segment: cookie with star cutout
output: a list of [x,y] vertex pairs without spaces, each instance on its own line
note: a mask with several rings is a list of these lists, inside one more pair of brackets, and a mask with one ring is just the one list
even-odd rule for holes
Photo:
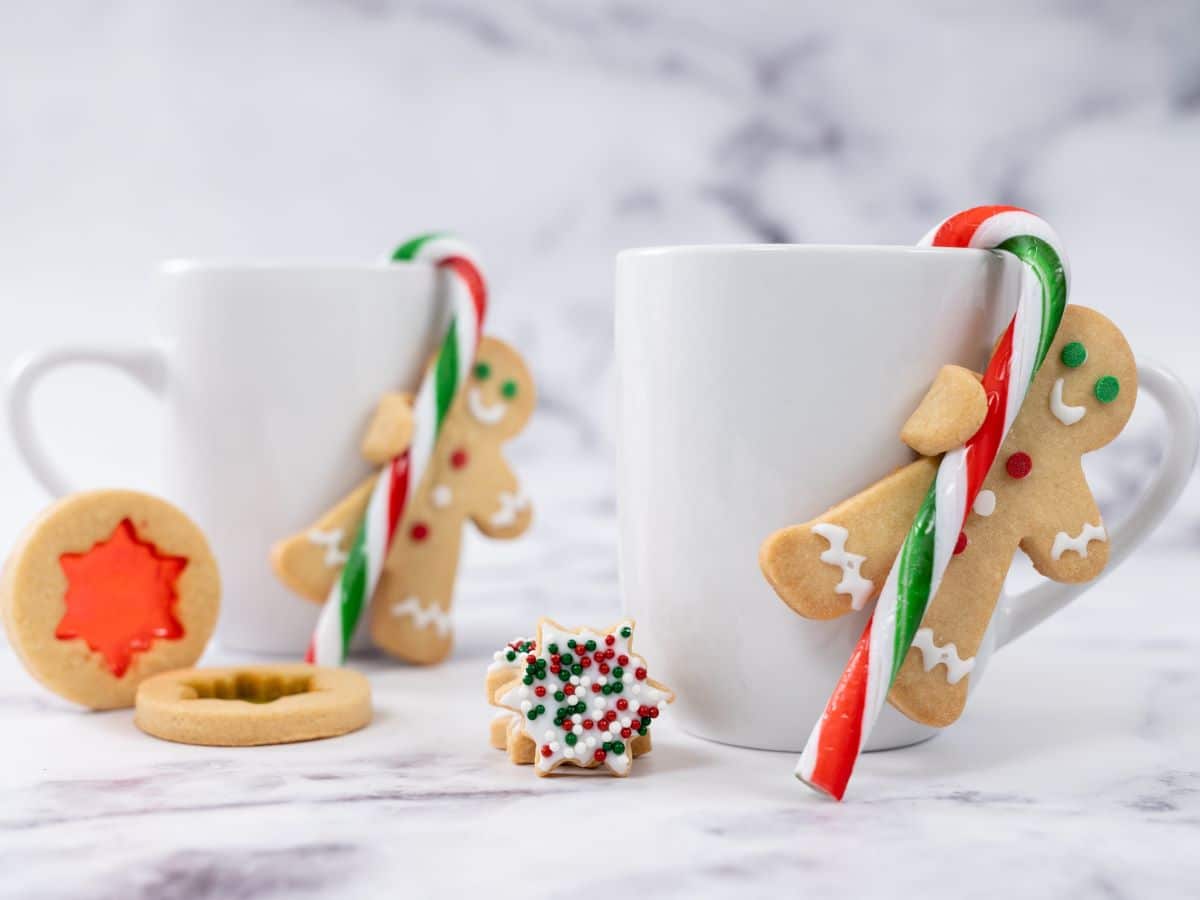
[[491,745],[507,751],[513,764],[532,764],[538,776],[550,775],[562,765],[601,770],[617,776],[629,775],[633,759],[650,751],[650,729],[664,706],[674,700],[673,691],[649,677],[647,662],[632,650],[635,623],[629,619],[607,629],[566,628],[548,619],[540,620],[536,639],[517,641],[498,651],[487,675],[486,687],[489,703],[508,711],[493,720],[490,733]]
[[219,610],[220,581],[216,562],[204,534],[184,513],[162,499],[128,490],[102,490],[72,495],[52,505],[27,527],[9,556],[0,579],[0,608],[11,646],[30,673],[46,687],[70,701],[98,710],[133,706],[138,684],[155,673],[190,666],[200,657],[214,629]]
[[[367,616],[373,642],[400,660],[421,664],[438,663],[449,654],[453,641],[452,604],[464,525],[469,522],[489,538],[510,539],[524,534],[532,520],[532,509],[501,449],[524,428],[535,407],[536,391],[528,367],[511,345],[485,335],[480,342],[472,374],[447,412],[429,467],[401,517]],[[376,481],[372,475],[304,530],[277,543],[270,554],[277,577],[293,591],[312,602],[324,602],[339,576]],[[402,453],[411,435],[411,398],[398,394],[384,398],[366,430],[362,446],[363,458],[378,464]]]
[[[1066,309],[1055,339],[968,514],[942,582],[903,661],[888,698],[892,705],[917,722],[940,727],[956,721],[965,706],[971,672],[1016,550],[1021,548],[1042,575],[1059,582],[1082,583],[1099,576],[1108,559],[1107,531],[1082,470],[1081,456],[1109,444],[1122,430],[1133,412],[1138,387],[1136,361],[1123,335],[1111,321],[1094,310],[1070,304]],[[769,537],[760,548],[760,568],[781,599],[799,615],[827,620],[863,608],[878,596],[904,538],[937,471],[937,459],[923,457],[808,522],[784,528]],[[957,442],[977,415],[983,389],[975,398],[967,380],[956,373],[951,386],[943,377],[905,427],[904,439],[912,448],[946,450]]]

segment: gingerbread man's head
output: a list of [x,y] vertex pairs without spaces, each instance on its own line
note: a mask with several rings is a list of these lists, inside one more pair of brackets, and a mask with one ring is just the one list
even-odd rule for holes
[[1025,405],[1040,407],[1040,414],[1035,416],[1039,427],[1054,433],[1056,443],[1067,444],[1078,454],[1104,447],[1118,435],[1132,414],[1137,392],[1137,367],[1133,354],[1123,335],[1109,319],[1092,309],[1073,305],[1066,308],[1055,342],[1035,382],[1039,395],[1030,394]]
[[474,365],[467,382],[462,389],[461,414],[471,427],[492,439],[505,440],[520,432],[532,414],[536,401],[536,392],[532,377],[523,360],[511,346],[493,337],[484,336],[480,341]]

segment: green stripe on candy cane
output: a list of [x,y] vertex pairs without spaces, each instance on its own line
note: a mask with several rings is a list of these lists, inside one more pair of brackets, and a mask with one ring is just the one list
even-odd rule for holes
[[894,640],[895,652],[890,680],[894,681],[919,627],[929,598],[933,577],[934,559],[936,504],[935,486],[931,485],[910,531],[910,539],[903,545],[898,572],[898,587],[897,622]]

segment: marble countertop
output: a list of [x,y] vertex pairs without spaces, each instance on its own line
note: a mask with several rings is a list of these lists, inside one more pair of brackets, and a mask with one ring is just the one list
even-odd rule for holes
[[[0,648],[0,807],[0,895],[27,898],[59,896],[208,898],[453,896],[500,890],[504,896],[563,896],[591,888],[669,897],[787,894],[808,897],[986,896],[1061,897],[1197,896],[1200,886],[1200,632],[1193,617],[1195,560],[1161,540],[1095,587],[1083,600],[1000,655],[961,723],[924,745],[865,758],[842,805],[819,799],[791,777],[793,756],[712,744],[680,732],[668,713],[655,727],[655,749],[624,779],[576,775],[542,780],[489,747],[481,679],[492,648],[512,635],[513,609],[530,610],[546,599],[512,584],[496,591],[507,606],[464,618],[453,661],[437,669],[402,668],[377,658],[360,661],[375,689],[376,719],[368,729],[344,738],[308,744],[235,750],[174,745],[142,735],[127,712],[85,713],[62,703],[30,681],[7,648]],[[616,587],[572,605],[564,619],[616,612]],[[465,588],[467,613],[486,589],[477,565]],[[1144,619],[1131,628],[1129,610],[1145,609]],[[230,655],[211,651],[209,662],[229,662]]]

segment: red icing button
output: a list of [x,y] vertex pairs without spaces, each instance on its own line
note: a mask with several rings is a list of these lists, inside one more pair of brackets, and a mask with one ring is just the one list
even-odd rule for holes
[[55,630],[55,637],[61,640],[82,638],[90,649],[101,653],[110,672],[119,679],[127,671],[134,653],[147,651],[155,639],[179,640],[184,634],[184,629],[172,610],[177,600],[176,583],[189,560],[163,554],[151,543],[140,540],[131,522],[126,519],[119,523],[109,538],[83,553],[64,553],[58,559],[69,583],[65,597],[66,611]]
[[458,448],[451,455],[450,460],[452,467],[456,469],[460,469],[466,466],[469,460],[469,457],[465,449]]
[[429,528],[424,522],[417,522],[411,527],[410,534],[412,541],[419,542],[426,540],[429,535]]
[[1024,452],[1018,452],[1009,456],[1006,462],[1006,470],[1009,475],[1014,478],[1019,479],[1026,477],[1032,470],[1033,463],[1030,456]]
[[953,552],[955,555],[960,554],[965,550],[968,544],[968,538],[964,531],[961,531],[957,539]]

